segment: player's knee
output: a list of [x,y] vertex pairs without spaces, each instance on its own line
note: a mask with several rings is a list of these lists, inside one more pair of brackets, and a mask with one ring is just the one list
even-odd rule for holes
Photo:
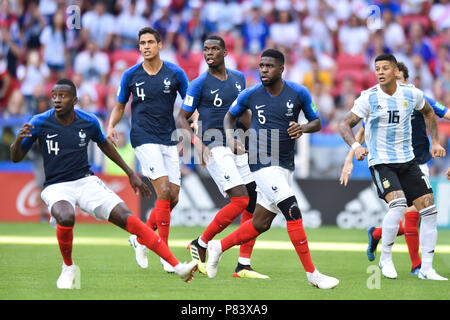
[[287,221],[291,221],[301,219],[302,217],[301,212],[296,199],[294,195],[282,201],[277,205],[285,217]]
[[160,186],[159,187],[157,191],[157,195],[158,199],[165,200],[171,200],[171,191],[169,185],[164,185],[164,184]]
[[264,221],[258,221],[254,219],[253,221],[252,219],[253,226],[256,231],[260,233],[263,233],[270,229],[271,223],[272,222]]
[[68,212],[60,212],[57,214],[53,214],[57,223],[58,224],[62,226],[74,226],[75,222],[75,215]]

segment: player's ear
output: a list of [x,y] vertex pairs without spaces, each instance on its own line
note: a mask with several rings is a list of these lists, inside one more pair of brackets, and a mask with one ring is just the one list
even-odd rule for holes
[[280,73],[282,74],[284,71],[284,65],[281,65],[280,68]]
[[74,96],[73,99],[73,105],[76,105],[78,103],[78,99],[77,96]]
[[163,45],[162,46],[162,41],[160,41],[157,43],[159,50],[161,50]]
[[226,48],[225,50],[224,48],[224,52],[223,56],[226,57],[228,53]]

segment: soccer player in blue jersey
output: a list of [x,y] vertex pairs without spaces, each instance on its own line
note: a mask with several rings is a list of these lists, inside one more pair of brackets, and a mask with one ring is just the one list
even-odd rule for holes
[[[431,156],[436,157],[445,157],[445,149],[438,143],[438,133],[435,115],[433,109],[423,95],[422,91],[409,84],[398,83],[396,77],[399,71],[395,57],[389,54],[382,54],[375,59],[375,71],[378,83],[376,86],[362,92],[360,97],[356,99],[353,107],[339,125],[341,135],[354,151],[357,160],[362,160],[368,155],[369,168],[380,198],[385,200],[389,207],[382,224],[382,249],[379,264],[383,275],[388,278],[395,279],[397,275],[392,258],[392,249],[399,227],[399,223],[404,214],[406,207],[414,205],[420,213],[421,222],[420,227],[420,245],[422,249],[422,264],[419,273],[419,279],[448,280],[438,274],[432,267],[433,256],[437,238],[437,210],[434,204],[432,189],[427,176],[420,169],[416,161],[412,144],[412,129],[411,118],[414,111],[420,111],[424,118],[426,126],[431,136],[432,141]],[[362,147],[355,137],[351,129],[363,118],[365,125],[365,138],[368,148]]]
[[[178,152],[176,147],[177,141],[171,136],[176,130],[173,114],[174,104],[178,92],[183,99],[188,85],[187,76],[181,68],[172,63],[161,60],[159,52],[162,47],[160,35],[154,28],[146,27],[139,31],[139,48],[144,60],[124,72],[117,95],[117,102],[112,111],[107,131],[107,137],[116,147],[117,134],[114,128],[123,116],[126,104],[132,94],[131,110],[132,114],[130,140],[140,164],[143,175],[149,178],[156,192],[157,198],[155,206],[146,224],[154,230],[158,229],[159,236],[168,244],[171,210],[177,205],[181,178]],[[136,252],[136,260],[140,267],[148,268],[147,249],[132,235],[129,240]],[[173,273],[173,269],[166,261],[160,260],[166,272]]]
[[[261,83],[244,90],[230,108],[224,119],[224,129],[226,133],[227,144],[235,153],[239,153],[244,147],[240,141],[234,138],[235,121],[248,109],[252,112],[251,125],[249,139],[249,165],[257,186],[257,203],[252,220],[248,220],[232,233],[221,240],[211,240],[208,245],[209,254],[206,267],[208,277],[213,278],[217,275],[218,264],[223,252],[234,246],[252,240],[269,229],[273,220],[277,214],[281,212],[287,220],[287,232],[306,272],[307,279],[310,284],[322,289],[334,288],[339,283],[338,279],[321,274],[314,265],[311,258],[306,235],[303,226],[301,213],[293,190],[290,185],[294,168],[295,140],[301,137],[303,133],[311,133],[321,130],[321,124],[316,107],[307,88],[301,85],[283,79],[282,75],[284,68],[284,56],[280,51],[273,49],[267,49],[262,53],[259,68]],[[297,122],[302,110],[308,122],[302,125]]]
[[79,288],[79,270],[72,259],[73,230],[75,222],[75,205],[85,212],[100,220],[106,220],[137,236],[141,242],[171,264],[183,280],[187,281],[191,279],[196,268],[196,262],[192,261],[188,264],[178,262],[164,242],[147,226],[137,217],[133,215],[122,199],[113,192],[91,171],[88,161],[87,147],[91,140],[97,143],[101,151],[125,171],[134,190],[148,197],[151,191],[122,159],[112,144],[107,140],[102,132],[98,119],[93,114],[73,108],[77,101],[75,84],[67,79],[60,79],[52,89],[52,109],[34,116],[29,123],[23,124],[11,148],[11,158],[13,162],[19,162],[24,158],[33,144],[37,139],[44,160],[45,178],[44,188],[41,195],[57,224],[56,234],[63,260],[62,272],[57,281],[57,287],[61,289],[68,289]]
[[[411,275],[418,275],[421,265],[421,261],[419,253],[419,241],[418,224],[420,217],[419,213],[415,207],[411,206],[406,208],[403,225],[401,221],[397,235],[404,234],[412,264]],[[427,163],[432,157],[429,151],[429,142],[426,131],[426,125],[423,116],[419,111],[415,110],[412,116],[412,144],[416,161],[424,175],[429,176],[429,169]],[[368,227],[369,244],[367,254],[369,261],[375,260],[375,252],[379,241],[382,235],[382,228]],[[353,167],[352,161],[355,152],[351,148],[346,159],[341,173],[340,182],[346,186]],[[431,106],[438,117],[450,120],[450,110],[430,97],[424,96]],[[404,63],[400,62],[397,64],[399,71],[397,76],[397,80],[402,83],[408,83],[409,73],[408,69]],[[363,144],[365,130],[362,126],[356,136],[359,143]]]
[[[188,136],[201,156],[206,154],[207,158],[204,161],[209,172],[222,194],[230,199],[230,203],[223,207],[208,226],[201,236],[191,242],[188,247],[192,258],[198,262],[200,272],[206,274],[205,264],[207,244],[214,236],[222,231],[229,225],[242,213],[241,224],[252,218],[256,201],[256,185],[248,165],[248,154],[235,155],[227,145],[223,128],[223,120],[229,108],[246,85],[245,78],[241,72],[225,68],[225,57],[227,53],[224,40],[220,36],[212,35],[204,40],[203,51],[205,60],[208,66],[208,70],[192,81],[188,87],[187,94],[177,118],[178,127],[184,129]],[[233,274],[234,277],[267,279],[269,277],[252,270],[250,261],[254,240],[241,245],[237,266]],[[188,121],[197,109],[198,119],[202,129],[201,136],[203,140],[197,137],[190,129]]]

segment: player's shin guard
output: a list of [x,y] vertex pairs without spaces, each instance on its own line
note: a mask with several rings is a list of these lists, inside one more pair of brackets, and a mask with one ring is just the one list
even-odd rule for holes
[[232,247],[236,245],[242,245],[242,244],[255,239],[260,233],[254,228],[252,220],[247,220],[246,222],[240,225],[240,227],[230,234],[223,239],[221,241],[222,252],[223,252]]
[[200,238],[203,242],[207,244],[215,235],[223,231],[228,225],[232,223],[235,218],[246,208],[249,202],[249,197],[233,197],[230,199],[230,203],[223,207],[216,215],[212,222],[208,226]]
[[420,232],[420,243],[422,255],[422,264],[421,269],[425,272],[432,268],[432,264],[437,237],[437,210],[435,204],[419,211],[421,217]]
[[397,198],[399,199],[392,200],[389,204],[389,209],[385,216],[383,220],[382,227],[382,250],[380,260],[392,260],[392,247],[396,238],[399,227],[399,223],[401,219],[404,214],[405,209],[407,205],[407,202],[405,198]]
[[289,235],[291,241],[297,253],[306,272],[314,273],[315,268],[311,258],[307,239],[302,223],[302,219],[297,220],[293,220],[287,221],[287,231]]
[[[256,239],[254,239],[245,243],[240,246],[240,252],[238,262],[244,265],[250,265],[250,260],[252,252]],[[244,210],[241,216],[241,220],[240,223],[241,225],[245,223],[247,221],[252,219],[253,216],[254,215],[246,210]]]
[[130,215],[127,220],[126,225],[126,230],[130,233],[136,235],[139,242],[144,245],[149,249],[153,251],[171,265],[174,266],[179,263],[168,247],[166,243],[150,228],[145,224],[137,217],[133,215]]
[[412,264],[412,269],[414,269],[421,265],[421,259],[419,253],[419,241],[418,224],[420,216],[419,212],[407,212],[405,215],[405,227],[404,225],[405,233],[405,238],[407,245],[410,257]]
[[168,245],[168,240],[170,228],[170,213],[171,215],[170,201],[168,200],[163,200],[157,199],[155,208],[157,207],[158,209],[156,213],[156,220],[158,232],[159,235],[166,245]]
[[62,226],[58,224],[57,226],[56,233],[59,246],[61,254],[63,258],[64,264],[67,266],[71,266],[73,263],[72,259],[73,237],[73,226]]

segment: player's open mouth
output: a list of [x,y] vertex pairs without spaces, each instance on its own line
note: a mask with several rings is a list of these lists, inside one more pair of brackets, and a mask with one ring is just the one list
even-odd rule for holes
[[59,111],[62,110],[62,106],[60,105],[55,105],[54,107],[55,111]]
[[215,62],[214,59],[208,59],[206,60],[207,64],[213,64]]
[[378,78],[380,82],[386,81],[385,80],[385,78],[384,77],[380,77]]

